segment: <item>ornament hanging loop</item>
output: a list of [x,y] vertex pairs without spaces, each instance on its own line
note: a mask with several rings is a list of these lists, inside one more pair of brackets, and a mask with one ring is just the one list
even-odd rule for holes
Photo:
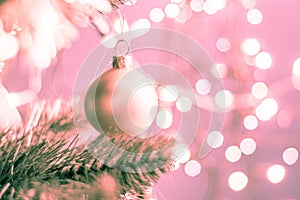
[[123,17],[120,10],[118,10],[119,18],[120,22],[121,34],[121,39],[116,43],[115,47],[115,51],[117,56],[124,56],[128,54],[130,50],[130,46],[127,40],[124,39],[124,28],[125,20],[124,15]]
[[130,50],[130,47],[128,41],[125,40],[125,39],[121,39],[116,43],[115,47],[115,51],[118,57],[119,56],[124,56],[128,54]]

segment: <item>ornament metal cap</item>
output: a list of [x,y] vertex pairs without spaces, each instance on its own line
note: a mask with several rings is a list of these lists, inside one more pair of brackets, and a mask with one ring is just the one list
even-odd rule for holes
[[114,56],[113,59],[113,68],[116,69],[125,68],[130,69],[128,68],[133,68],[133,65],[132,56],[128,55],[125,55],[121,56]]

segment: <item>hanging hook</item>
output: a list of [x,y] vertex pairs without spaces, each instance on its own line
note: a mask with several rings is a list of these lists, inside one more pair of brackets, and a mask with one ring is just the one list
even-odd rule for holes
[[[124,32],[125,20],[124,15],[123,17],[120,10],[118,10],[120,23],[121,33],[121,39],[116,43],[115,47],[115,51],[118,56],[123,56],[128,54],[130,50],[130,46],[128,42],[124,38]],[[122,52],[121,47],[122,49],[122,45],[124,49],[125,47],[125,51]]]

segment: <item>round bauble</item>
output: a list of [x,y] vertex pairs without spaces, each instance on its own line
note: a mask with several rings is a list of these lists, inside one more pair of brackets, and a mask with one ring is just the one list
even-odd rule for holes
[[155,87],[155,83],[144,74],[143,72],[133,68],[111,68],[93,81],[86,94],[85,101],[85,113],[90,123],[99,131],[104,131],[105,132],[112,129],[117,129],[125,133],[135,136],[142,135],[152,124],[156,115],[158,106],[158,99]]

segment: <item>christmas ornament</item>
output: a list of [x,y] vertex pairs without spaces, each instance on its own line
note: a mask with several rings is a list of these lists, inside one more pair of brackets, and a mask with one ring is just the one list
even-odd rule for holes
[[155,83],[145,75],[142,71],[132,67],[132,61],[130,56],[126,55],[127,56],[117,56],[113,58],[113,67],[94,80],[87,92],[85,99],[85,109],[86,115],[91,124],[99,131],[107,131],[111,128],[117,129],[133,136],[142,135],[152,124],[157,111],[158,99],[156,91],[154,87]]

